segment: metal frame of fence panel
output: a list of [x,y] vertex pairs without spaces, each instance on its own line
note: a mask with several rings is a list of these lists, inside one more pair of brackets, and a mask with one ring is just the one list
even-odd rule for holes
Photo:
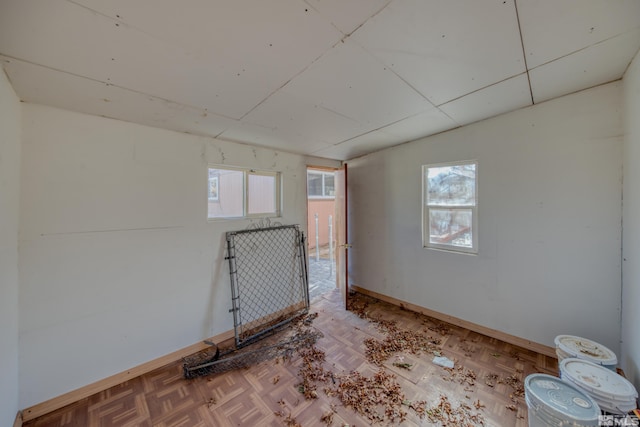
[[297,225],[231,231],[226,233],[231,282],[232,302],[236,346],[240,347],[250,343],[300,314],[309,312],[308,277],[304,234],[300,231]]

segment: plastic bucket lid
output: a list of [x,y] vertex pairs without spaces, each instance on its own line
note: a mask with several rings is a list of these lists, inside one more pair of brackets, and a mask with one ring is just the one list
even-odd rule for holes
[[562,354],[567,354],[573,357],[590,361],[602,365],[606,365],[608,366],[617,364],[617,357],[615,353],[606,347],[589,339],[568,335],[558,335],[555,339],[556,348],[562,351]]
[[527,376],[524,383],[525,389],[525,399],[530,411],[539,418],[545,420],[550,425],[563,425],[562,422],[576,422],[583,426],[597,425],[600,408],[594,399],[577,387],[564,381],[557,377],[545,374],[532,374]]
[[630,382],[620,375],[600,365],[584,360],[576,358],[569,358],[563,360],[560,364],[560,368],[563,378],[566,376],[570,381],[586,391],[593,396],[597,396],[607,401],[616,402],[627,402],[634,401],[638,396],[636,389]]

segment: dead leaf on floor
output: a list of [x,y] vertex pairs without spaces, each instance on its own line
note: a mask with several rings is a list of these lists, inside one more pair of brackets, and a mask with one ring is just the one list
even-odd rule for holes
[[474,412],[472,408],[463,402],[456,407],[454,407],[445,395],[441,395],[440,400],[438,404],[426,410],[426,414],[432,423],[438,422],[444,426],[485,426],[485,419],[480,413]]
[[292,415],[290,410],[287,406],[285,401],[282,398],[278,403],[282,409],[274,413],[277,417],[282,418],[284,423],[286,427],[303,427],[296,420]]
[[398,367],[402,369],[410,370],[412,366],[412,365],[408,363],[404,363],[394,362],[393,365],[394,366]]

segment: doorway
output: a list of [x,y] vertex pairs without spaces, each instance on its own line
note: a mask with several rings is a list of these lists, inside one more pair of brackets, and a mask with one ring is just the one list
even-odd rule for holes
[[336,190],[335,169],[307,167],[307,212],[309,283],[309,295],[310,301],[320,297],[337,288],[336,259],[337,226],[336,207]]

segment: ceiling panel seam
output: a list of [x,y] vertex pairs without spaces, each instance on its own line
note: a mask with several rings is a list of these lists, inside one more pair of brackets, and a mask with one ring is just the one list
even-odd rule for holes
[[78,74],[72,72],[41,64],[28,60],[4,54],[0,51],[0,56],[35,66],[83,79],[104,85],[108,87],[112,87],[147,97],[150,97],[168,104],[179,106],[185,108],[201,111],[204,113],[225,119],[231,120],[237,122],[238,120],[221,114],[209,111],[207,108],[199,107],[187,104],[180,103],[169,99],[128,88],[120,85],[86,76]]
[[410,83],[403,77],[391,67],[387,65],[384,61],[371,52],[364,46],[356,41],[353,41],[360,47],[377,62],[384,67],[384,71],[389,71],[397,77],[406,85],[412,90],[434,107],[438,107],[428,97]]
[[510,76],[498,81],[477,89],[459,96],[437,105],[435,107],[439,109],[441,107],[458,100],[467,96],[484,90],[493,86],[495,86],[514,78],[525,74],[529,75],[527,71]]
[[311,67],[315,63],[327,53],[336,47],[340,42],[340,40],[333,45],[322,53],[298,72],[296,73],[284,83],[270,93],[263,99],[245,113],[238,119],[241,121],[248,115],[257,108],[265,102],[272,96],[287,86],[291,82]]
[[171,45],[177,46],[181,49],[187,48],[176,43],[171,40],[167,40],[157,35],[144,30],[136,26],[130,24],[121,18],[120,14],[115,17],[111,16],[73,0],[65,0],[74,5],[89,11],[92,13],[102,17],[116,23],[115,25],[122,28],[127,28],[138,32],[155,40]]
[[523,58],[525,67],[530,94],[532,104],[535,104],[531,81],[529,73],[529,68],[527,62],[526,52],[524,42],[518,8],[517,0],[514,0],[514,6],[518,28],[518,32],[520,37]]
[[621,33],[620,33],[599,41],[592,44],[576,50],[563,55],[543,63],[536,66],[527,71],[531,71],[565,58],[577,53],[587,50],[591,48],[607,42],[635,31],[639,31],[640,27],[636,27],[632,29]]

